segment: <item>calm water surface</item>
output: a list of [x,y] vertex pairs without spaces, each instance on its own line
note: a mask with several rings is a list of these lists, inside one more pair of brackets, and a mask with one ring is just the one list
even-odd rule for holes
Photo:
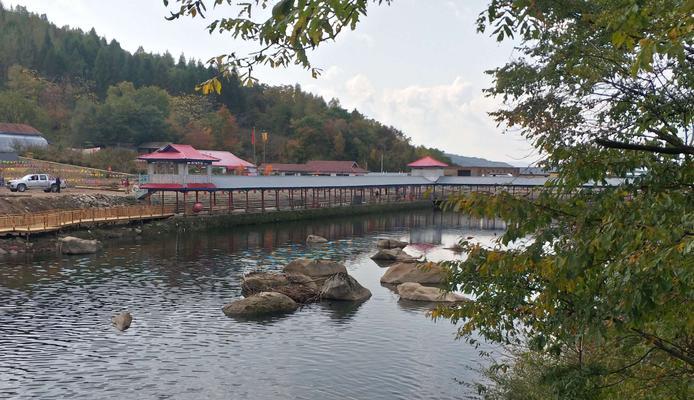
[[[407,252],[437,260],[455,257],[445,248],[464,235],[488,242],[498,233],[493,224],[483,224],[458,216],[427,212],[397,214],[241,228],[207,233],[109,241],[98,255],[0,260],[0,398],[169,399],[290,399],[378,399],[471,398],[475,394],[461,382],[472,383],[478,379],[479,351],[454,338],[456,328],[447,322],[434,322],[425,316],[428,305],[398,301],[398,296],[378,283],[385,270],[368,258],[375,252],[375,237],[390,237],[410,241]],[[340,302],[313,304],[289,315],[254,321],[242,321],[226,317],[220,307],[240,295],[241,276],[253,270],[278,271],[290,260],[297,257],[318,257],[344,261],[350,274],[372,291],[374,297],[360,305]],[[110,316],[126,308],[134,314],[131,329],[119,333],[110,324]],[[324,246],[307,246],[302,243],[309,233],[325,236],[332,241]]]

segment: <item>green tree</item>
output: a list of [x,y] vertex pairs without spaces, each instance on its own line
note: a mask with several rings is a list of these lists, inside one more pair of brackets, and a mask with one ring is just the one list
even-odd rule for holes
[[87,102],[81,103],[79,107],[80,112],[76,114],[77,119],[73,119],[73,129],[79,132],[78,136],[83,139],[90,138],[93,145],[105,146],[123,144],[133,145],[149,141],[162,141],[171,138],[171,128],[166,119],[170,112],[168,95],[164,90],[154,87],[144,87],[137,90],[132,83],[123,82],[108,89],[107,96],[103,104],[94,105]]

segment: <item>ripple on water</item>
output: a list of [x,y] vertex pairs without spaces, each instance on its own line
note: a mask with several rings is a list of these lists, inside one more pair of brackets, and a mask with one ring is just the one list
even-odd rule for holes
[[[438,220],[429,212],[299,224],[274,225],[183,237],[161,237],[151,241],[113,241],[99,254],[84,257],[38,258],[26,264],[10,264],[0,269],[0,397],[35,398],[223,398],[372,399],[459,398],[468,394],[454,379],[470,382],[477,376],[466,367],[478,362],[477,351],[454,339],[455,327],[447,323],[434,323],[424,316],[428,307],[399,302],[397,296],[379,284],[380,276],[386,271],[368,258],[375,251],[374,238],[382,236],[408,240],[411,229],[420,229],[417,238],[432,237],[439,243],[421,247],[429,258],[449,258],[453,254],[441,248],[455,242],[458,235],[492,236],[487,231],[470,231],[464,220]],[[293,314],[250,321],[224,317],[220,306],[240,295],[241,276],[253,270],[279,271],[288,260],[304,256],[344,260],[350,273],[374,294],[370,300],[361,304],[328,302],[306,306]],[[110,316],[126,308],[135,315],[131,329],[120,333],[110,326]],[[331,238],[330,245],[306,247],[302,239],[314,232]],[[433,234],[427,232],[435,221],[438,226]]]

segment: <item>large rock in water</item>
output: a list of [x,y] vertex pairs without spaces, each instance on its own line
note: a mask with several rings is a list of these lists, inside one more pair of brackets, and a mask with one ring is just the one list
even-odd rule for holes
[[79,254],[90,254],[95,253],[99,250],[100,242],[97,240],[89,240],[68,236],[59,239],[60,250],[64,254],[70,254],[74,255]]
[[112,323],[118,330],[123,331],[127,330],[130,326],[132,322],[132,315],[128,312],[123,312],[112,317]]
[[320,295],[321,299],[327,299],[347,301],[363,301],[371,297],[371,292],[360,284],[352,277],[346,273],[341,272],[330,277],[324,282]]
[[401,249],[407,246],[409,244],[406,242],[393,239],[379,239],[377,242],[377,247],[384,249],[390,249],[399,248]]
[[407,282],[413,282],[425,284],[438,284],[442,282],[443,278],[443,269],[438,265],[434,263],[422,264],[419,265],[415,263],[397,263],[390,266],[381,278],[381,283],[390,284],[399,284]]
[[311,244],[325,243],[329,241],[325,238],[321,236],[317,235],[308,235],[306,241],[306,243]]
[[326,278],[329,276],[339,273],[347,273],[346,267],[340,263],[328,260],[323,260],[319,259],[315,260],[301,258],[292,261],[284,267],[283,272],[287,274],[300,274],[308,276],[312,278]]
[[376,261],[391,261],[412,262],[417,259],[408,254],[399,248],[395,248],[391,249],[381,249],[374,255],[370,258]]
[[310,277],[300,274],[270,273],[264,272],[254,272],[245,276],[242,283],[242,294],[246,297],[262,292],[275,292],[282,293],[298,303],[307,303],[317,301],[319,296],[319,289],[317,285]]
[[412,282],[407,282],[397,286],[397,291],[401,298],[402,299],[415,301],[438,302],[458,302],[467,301],[468,299],[461,295],[453,293],[446,293],[436,287],[432,287],[424,286],[418,283]]
[[245,298],[235,301],[224,306],[223,309],[224,314],[228,316],[250,316],[271,314],[286,313],[294,311],[298,308],[298,304],[293,300],[287,296],[281,293],[271,292],[261,292]]

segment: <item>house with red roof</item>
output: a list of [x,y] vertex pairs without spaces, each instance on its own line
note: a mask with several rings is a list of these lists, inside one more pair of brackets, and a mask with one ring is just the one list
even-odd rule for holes
[[444,175],[445,169],[449,165],[430,156],[426,156],[406,165],[411,168],[411,176],[418,176],[425,177],[432,180],[435,180]]
[[213,174],[230,175],[238,175],[253,176],[257,175],[258,170],[256,165],[240,158],[228,151],[204,150],[199,150],[200,153],[219,159],[219,161],[212,162]]
[[189,145],[175,144],[169,144],[151,153],[142,155],[137,158],[147,162],[147,174],[146,182],[141,185],[141,189],[166,190],[197,190],[214,189],[215,185],[211,182],[212,164],[221,160],[219,158],[202,153]]

